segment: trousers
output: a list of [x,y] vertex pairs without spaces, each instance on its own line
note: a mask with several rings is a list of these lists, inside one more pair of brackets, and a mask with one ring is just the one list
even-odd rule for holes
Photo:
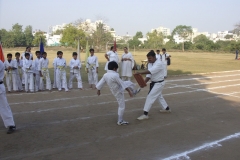
[[67,82],[66,75],[66,71],[64,70],[57,69],[56,74],[56,79],[58,90],[61,90],[62,88],[62,87],[66,90],[64,91],[68,91]]
[[29,89],[31,91],[29,92],[34,92],[34,84],[33,73],[31,72],[24,72],[25,82],[25,90],[27,93]]
[[95,69],[88,69],[88,78],[89,84],[92,84],[97,85],[98,81],[98,74],[97,74]]
[[44,80],[46,84],[46,89],[51,90],[52,89],[51,86],[51,81],[48,69],[47,70],[43,70],[41,71],[43,76],[44,77],[40,77],[40,86],[43,91],[45,87],[44,86]]
[[69,88],[72,88],[72,82],[74,78],[76,78],[78,82],[78,88],[82,88],[82,81],[80,73],[81,72],[77,73],[70,72],[69,84]]
[[10,126],[15,126],[15,125],[12,112],[7,100],[6,96],[6,92],[4,84],[0,84],[0,114],[6,128]]

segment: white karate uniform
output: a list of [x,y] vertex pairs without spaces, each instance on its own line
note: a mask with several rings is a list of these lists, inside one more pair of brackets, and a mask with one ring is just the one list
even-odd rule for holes
[[[70,62],[69,66],[70,68],[70,75],[69,84],[69,88],[72,88],[72,82],[75,77],[76,77],[76,78],[78,82],[78,88],[82,88],[82,81],[80,71],[81,65],[81,61],[80,63],[79,59],[76,59],[75,61],[74,57]],[[77,65],[78,69],[73,68],[76,67]]]
[[167,61],[166,57],[167,59],[170,55],[166,53],[164,54],[162,54],[162,59],[164,70],[164,77],[167,77]]
[[109,62],[108,60],[105,66],[105,69],[107,72],[108,68],[108,64],[110,61],[114,61],[118,63],[119,63],[119,58],[117,52],[110,51],[106,53],[109,58]]
[[52,89],[51,86],[51,81],[48,68],[49,62],[50,61],[46,58],[47,59],[41,58],[39,62],[38,68],[38,72],[41,71],[41,72],[43,76],[44,77],[40,77],[40,86],[43,91],[44,89],[44,79],[46,83],[46,89],[50,90]]
[[53,61],[54,73],[54,77],[53,88],[58,88],[57,85],[56,79],[56,75],[57,69],[56,62],[58,58],[57,56]]
[[42,90],[42,87],[40,87],[40,74],[38,69],[40,60],[42,59],[40,57],[39,59],[37,58],[33,61],[34,65],[34,71],[35,75],[34,80],[35,87],[35,91]]
[[12,59],[10,62],[7,60],[5,60],[4,64],[6,72],[6,81],[7,87],[9,92],[11,92],[13,88],[13,83],[14,85],[14,89],[16,92],[16,85],[15,87],[16,81],[15,75],[16,73],[16,69],[12,69],[8,71],[7,68],[10,67],[14,67],[14,62]]
[[122,60],[121,67],[121,72],[122,80],[127,80],[127,77],[129,82],[130,80],[130,79],[132,76],[132,69],[134,65],[134,60],[132,55],[129,51],[127,54],[125,52],[122,56],[122,59],[127,58],[131,60],[123,61]]
[[128,81],[122,81],[119,76],[119,74],[112,70],[108,70],[107,73],[104,74],[101,80],[97,83],[96,87],[99,91],[103,87],[106,82],[115,98],[117,99],[118,105],[118,116],[122,118],[120,119],[121,121],[124,113],[125,107],[124,90],[129,87],[134,86],[134,84],[132,82]]
[[13,119],[13,115],[10,107],[7,100],[6,96],[6,92],[5,87],[3,82],[4,74],[4,69],[5,69],[4,65],[0,59],[0,83],[1,81],[0,88],[0,114],[3,120],[4,124],[6,128],[10,126],[15,126],[14,120]]
[[[156,99],[158,99],[158,101],[161,105],[163,109],[166,109],[168,106],[165,100],[162,95],[162,91],[164,87],[165,83],[164,78],[164,72],[163,63],[160,61],[157,60],[153,63],[148,63],[148,69],[151,73],[152,74],[148,74],[147,77],[151,78],[152,83],[153,82],[157,82],[158,83],[155,83],[152,89],[148,94],[144,107],[144,111],[149,112],[149,111]],[[163,82],[158,82],[160,81],[162,81]]]
[[13,89],[15,90],[16,88],[16,91],[22,91],[23,89],[22,85],[22,81],[20,75],[22,71],[23,63],[23,61],[19,59],[20,60],[15,59],[14,62],[14,66],[16,69],[15,80],[16,78],[16,84],[13,84]]
[[24,61],[23,59],[23,66],[25,81],[25,90],[27,93],[29,89],[31,91],[29,92],[34,92],[34,82],[33,73],[35,69],[34,66],[34,64],[32,60],[25,59]]
[[67,83],[66,74],[65,67],[66,69],[66,60],[63,58],[58,58],[56,61],[56,69],[57,67],[56,74],[56,80],[59,92],[62,88],[63,85],[63,89],[64,87],[65,91],[68,91]]
[[[22,84],[25,84],[25,79],[24,70],[22,67]],[[21,55],[21,59],[22,61],[26,59],[25,57],[25,53],[29,53],[28,52],[23,52]],[[30,53],[29,52],[30,55],[29,59],[32,60],[33,59],[33,55],[34,54]]]
[[95,69],[99,67],[98,60],[98,59],[94,54],[93,56],[89,56],[87,60],[87,64],[86,67],[88,70],[88,80],[90,85],[94,84],[95,86],[98,82],[98,73],[96,72],[97,70]]

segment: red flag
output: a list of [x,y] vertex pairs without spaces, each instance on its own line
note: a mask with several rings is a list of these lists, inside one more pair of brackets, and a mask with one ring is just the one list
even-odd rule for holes
[[3,52],[1,42],[0,43],[0,59],[3,63],[5,61]]
[[113,47],[114,51],[117,51],[116,40],[115,38],[114,43],[114,49]]

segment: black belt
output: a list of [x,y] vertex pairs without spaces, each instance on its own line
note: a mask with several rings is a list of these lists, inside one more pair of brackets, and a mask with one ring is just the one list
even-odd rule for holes
[[160,81],[155,82],[153,80],[150,84],[150,89],[148,93],[149,94],[153,87],[154,87],[155,83],[160,83],[164,81],[165,80],[162,80]]
[[4,83],[2,82],[4,81],[0,81],[0,84]]

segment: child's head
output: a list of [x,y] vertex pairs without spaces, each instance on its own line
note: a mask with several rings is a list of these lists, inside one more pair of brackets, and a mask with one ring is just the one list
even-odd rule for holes
[[162,52],[165,53],[166,51],[166,49],[164,48],[162,48]]
[[27,46],[25,52],[26,52],[30,53],[31,51],[31,47],[29,46]]
[[30,56],[30,54],[29,53],[25,53],[25,58],[29,60]]
[[19,59],[20,58],[20,54],[21,53],[17,52],[15,54],[16,59]]
[[116,71],[118,68],[118,64],[114,61],[112,61],[108,63],[108,70],[112,70]]
[[7,59],[10,60],[12,59],[12,54],[10,53],[7,54]]
[[63,52],[62,51],[58,51],[57,53],[59,58],[62,58]]
[[156,50],[157,54],[161,53],[160,52],[160,50]]
[[47,54],[48,53],[44,52],[43,51],[42,56],[45,60],[47,56]]
[[89,50],[92,57],[94,54],[94,49],[91,49]]
[[73,52],[72,57],[75,59],[77,59],[77,54],[78,56],[77,52]]
[[37,58],[41,58],[40,57],[41,52],[40,51],[36,51],[35,54]]

